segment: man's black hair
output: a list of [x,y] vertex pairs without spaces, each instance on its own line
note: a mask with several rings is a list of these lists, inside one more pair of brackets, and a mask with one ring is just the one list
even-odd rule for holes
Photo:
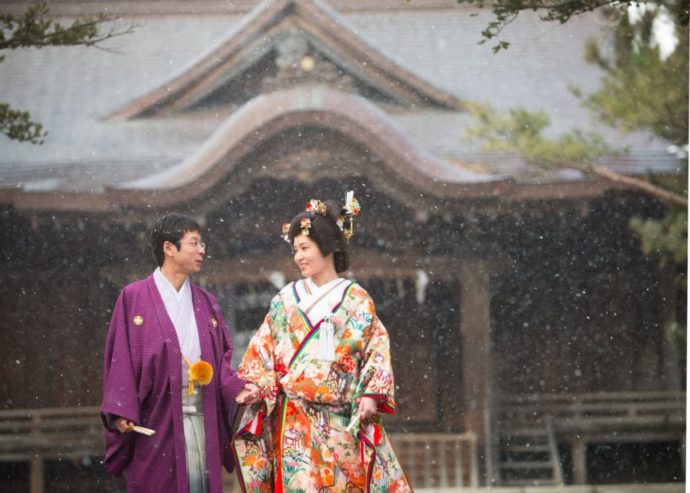
[[200,232],[201,229],[198,223],[191,217],[177,213],[171,213],[160,219],[154,227],[151,233],[151,242],[152,252],[159,267],[162,267],[165,257],[163,247],[166,240],[174,244],[179,251],[181,247],[180,241],[186,233],[191,231]]

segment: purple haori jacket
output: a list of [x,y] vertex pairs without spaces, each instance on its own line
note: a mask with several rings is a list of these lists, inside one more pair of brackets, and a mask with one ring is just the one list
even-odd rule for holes
[[[152,275],[145,279],[126,286],[120,294],[114,309],[106,341],[104,361],[102,415],[106,429],[105,436],[106,450],[104,463],[107,471],[116,476],[125,473],[129,492],[169,492],[188,493],[181,396],[182,388],[182,357],[175,329],[156,286]],[[235,398],[245,384],[231,368],[232,344],[218,304],[212,295],[192,283],[192,297],[199,334],[202,359],[212,364],[214,371],[212,382],[202,388],[209,493],[222,493],[221,464],[231,473],[234,466],[231,448],[231,428],[237,408]],[[154,429],[157,433],[150,437],[136,433],[121,434],[115,430],[112,421],[113,415],[126,418],[142,426]]]

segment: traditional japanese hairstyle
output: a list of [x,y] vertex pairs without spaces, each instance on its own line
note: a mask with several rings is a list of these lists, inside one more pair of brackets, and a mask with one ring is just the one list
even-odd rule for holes
[[290,222],[283,225],[282,234],[283,239],[292,245],[295,236],[303,235],[308,236],[315,241],[324,257],[334,252],[335,271],[339,273],[345,271],[349,268],[349,254],[347,248],[348,241],[354,233],[354,219],[360,211],[360,207],[352,192],[347,192],[345,206],[341,207],[334,201],[329,200],[324,202],[314,199],[310,200],[306,205],[304,211],[293,218]]

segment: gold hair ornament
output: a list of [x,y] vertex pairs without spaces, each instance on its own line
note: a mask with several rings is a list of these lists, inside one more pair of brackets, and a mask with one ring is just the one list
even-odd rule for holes
[[338,220],[338,224],[344,235],[347,241],[354,235],[354,218],[359,214],[361,207],[358,201],[354,196],[354,191],[347,191],[346,196],[345,205]]
[[327,206],[321,201],[316,199],[312,199],[305,205],[305,211],[324,216],[326,215]]
[[[354,192],[349,190],[346,194],[345,205],[335,223],[348,241],[354,234],[354,217],[358,216],[361,209],[359,202],[354,196]],[[317,199],[310,199],[305,206],[305,211],[314,214],[318,214],[326,217],[327,207],[325,203]],[[310,218],[303,218],[300,222],[300,228],[303,235],[309,236],[312,224]],[[285,242],[290,243],[289,237],[290,223],[283,223],[281,236]]]
[[310,218],[303,218],[300,222],[300,228],[303,235],[308,236],[309,236],[311,227],[311,222]]

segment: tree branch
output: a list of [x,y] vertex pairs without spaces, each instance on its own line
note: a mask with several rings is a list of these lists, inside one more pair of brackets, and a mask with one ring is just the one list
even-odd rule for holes
[[688,207],[688,201],[687,197],[681,195],[660,187],[654,185],[647,181],[642,179],[621,174],[602,166],[591,165],[587,167],[591,173],[613,182],[623,184],[629,187],[643,191],[664,201],[682,207]]
[[605,166],[575,163],[575,162],[561,160],[553,163],[559,167],[575,169],[587,174],[592,174],[600,177],[612,182],[624,185],[644,192],[661,200],[680,207],[688,207],[688,201],[687,197],[655,185],[644,179],[622,174],[611,170]]
[[14,109],[5,103],[0,103],[0,134],[4,134],[11,139],[19,141],[27,141],[36,144],[42,144],[47,133],[39,122],[32,121],[28,112]]
[[[71,24],[63,24],[50,18],[48,5],[43,1],[26,9],[22,16],[0,13],[0,51],[33,47],[39,49],[48,46],[73,46],[78,45],[97,48],[110,52],[116,51],[99,45],[108,39],[133,32],[134,22],[124,25],[105,15],[100,15],[94,18],[75,19]],[[15,141],[25,141],[41,145],[47,134],[40,123],[32,120],[28,112],[15,109],[0,101],[0,133]],[[0,63],[5,59],[4,55],[0,55]],[[105,23],[110,23],[105,29],[101,30]]]
[[76,45],[94,46],[108,39],[133,32],[134,23],[121,27],[113,25],[105,32],[101,32],[100,28],[106,23],[115,21],[115,19],[105,15],[100,15],[94,18],[86,18],[74,20],[71,24],[67,25],[52,20],[49,16],[49,10],[47,4],[43,2],[29,8],[23,15],[18,17],[8,14],[0,14],[0,50],[15,49],[25,47],[36,47]]
[[610,7],[616,9],[623,9],[634,2],[630,0],[495,0],[490,2],[483,0],[456,0],[458,4],[468,4],[481,8],[486,5],[490,7],[494,17],[481,33],[482,39],[480,45],[492,39],[498,39],[497,44],[492,49],[494,53],[509,47],[510,42],[498,38],[505,27],[524,11],[539,12],[540,19],[544,21],[556,21],[563,24],[569,21],[571,17],[580,15],[584,13],[593,11],[602,7]]

